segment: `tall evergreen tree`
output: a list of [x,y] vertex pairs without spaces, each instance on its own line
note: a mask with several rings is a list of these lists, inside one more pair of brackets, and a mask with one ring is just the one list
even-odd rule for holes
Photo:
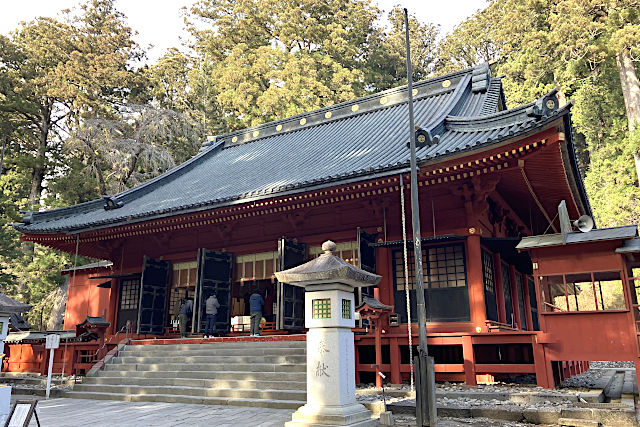
[[[219,114],[209,119],[210,125],[223,123],[222,130],[231,130],[289,116],[354,98],[370,91],[382,90],[401,83],[405,78],[402,57],[403,36],[400,10],[393,11],[390,16],[391,28],[389,32],[376,26],[380,11],[369,1],[343,0],[328,2],[308,0],[248,0],[244,1],[222,0],[201,0],[193,6],[188,20],[190,30],[195,40],[194,48],[198,56],[194,69],[208,70],[204,73],[193,72],[190,84],[200,87],[204,105],[215,100],[216,106],[208,111]],[[416,51],[415,73],[418,78],[424,78],[430,71],[432,59],[430,53],[435,42],[436,28],[411,19],[412,43]]]
[[5,76],[9,81],[2,93],[4,97],[3,110],[16,113],[26,120],[37,136],[25,149],[33,155],[31,187],[29,198],[31,208],[38,209],[45,179],[53,166],[51,162],[52,155],[59,151],[64,134],[85,114],[110,113],[114,102],[122,102],[128,94],[134,76],[129,63],[138,57],[138,50],[131,38],[131,30],[124,24],[122,15],[114,9],[113,0],[92,0],[83,6],[80,17],[67,16],[67,22],[63,23],[51,18],[40,18],[25,24],[9,37],[3,37],[0,41],[0,55],[5,66]]
[[514,0],[493,0],[488,7],[460,25],[441,45],[438,69],[441,73],[469,65],[478,60],[492,61],[495,74],[505,76],[503,81],[508,101],[512,104],[525,103],[557,87],[574,100],[573,117],[576,128],[579,153],[594,213],[600,226],[612,226],[640,221],[640,195],[634,170],[634,158],[640,150],[640,137],[635,136],[634,125],[640,118],[640,96],[635,59],[640,45],[638,22],[640,2],[632,0],[529,0],[525,2]]

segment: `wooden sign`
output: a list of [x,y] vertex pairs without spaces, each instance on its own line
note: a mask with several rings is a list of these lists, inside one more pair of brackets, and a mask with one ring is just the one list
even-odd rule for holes
[[56,334],[48,334],[50,335],[46,335],[46,343],[45,348],[48,349],[55,349],[59,348],[60,339],[60,335]]
[[40,427],[40,425],[36,410],[37,400],[17,400],[14,404],[10,412],[4,425],[4,427],[27,427],[29,424],[34,414],[38,426]]

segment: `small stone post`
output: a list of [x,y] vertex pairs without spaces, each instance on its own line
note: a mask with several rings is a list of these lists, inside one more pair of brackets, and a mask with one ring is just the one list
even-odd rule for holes
[[371,418],[371,412],[357,402],[355,392],[355,365],[354,336],[351,328],[355,327],[354,312],[354,288],[376,285],[382,277],[369,273],[350,264],[335,255],[336,244],[330,240],[321,245],[325,252],[320,257],[294,268],[276,273],[277,279],[282,282],[305,288],[305,325],[309,330],[307,334],[307,404],[299,408],[292,416],[292,421],[286,423],[286,427],[315,426],[377,426],[377,420]]

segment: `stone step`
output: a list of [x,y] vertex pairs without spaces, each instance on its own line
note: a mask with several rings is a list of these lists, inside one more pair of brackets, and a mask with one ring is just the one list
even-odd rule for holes
[[264,363],[241,364],[237,363],[202,363],[198,364],[172,363],[159,363],[153,364],[141,363],[128,365],[111,363],[105,366],[105,370],[112,371],[181,371],[186,370],[213,371],[215,370],[222,371],[234,370],[244,372],[306,372],[306,364],[285,364],[279,365]]
[[[19,386],[12,386],[11,394],[15,396],[25,396],[29,395],[38,396],[46,396],[46,387],[27,387],[17,385]],[[50,397],[63,397],[63,394],[69,389],[65,389],[54,386],[50,390]]]
[[[99,372],[97,378],[119,378],[124,383],[124,377],[153,378],[158,379],[179,378],[229,380],[272,381],[293,381],[297,382],[301,381],[306,383],[306,372],[243,372],[232,370],[228,370],[224,371],[216,370],[203,371],[199,370],[171,371],[136,371],[135,373],[131,371],[105,370]],[[95,377],[86,377],[88,379]]]
[[259,349],[282,348],[306,348],[306,341],[245,341],[203,342],[188,344],[152,344],[138,345],[135,340],[128,348],[145,348],[150,350],[167,349],[182,351],[186,351],[200,349]]
[[172,378],[156,378],[134,377],[127,376],[126,378],[120,377],[88,377],[83,380],[82,384],[111,385],[119,385],[156,386],[179,386],[213,388],[259,389],[284,390],[306,390],[306,382],[304,376],[298,381],[268,380],[213,379],[170,377]]
[[65,393],[65,397],[102,400],[118,400],[136,402],[158,402],[181,403],[200,404],[245,406],[281,409],[296,409],[305,404],[305,401],[293,401],[281,400],[277,401],[257,399],[230,398],[212,397],[186,396],[177,396],[166,394],[148,394],[132,395],[121,393],[89,392],[78,392],[74,391]]
[[101,392],[115,394],[143,395],[148,394],[168,394],[178,396],[214,397],[235,398],[243,398],[277,400],[292,400],[301,401],[306,400],[306,391],[300,390],[274,390],[264,389],[260,390],[252,389],[214,388],[175,386],[148,386],[124,385],[83,384],[79,384],[74,387],[74,391],[90,393],[93,392]]
[[[152,346],[128,346],[118,354],[123,357],[137,357],[141,356],[160,357],[168,355],[208,356],[232,356],[236,355],[251,356],[270,356],[293,355],[306,355],[306,348],[250,348],[241,350],[225,348],[221,349],[217,348],[198,348],[191,350],[179,350],[163,348],[145,349],[143,348]],[[153,346],[156,347],[168,347],[166,346]]]
[[0,372],[0,378],[11,377],[26,377],[39,378],[43,377],[38,373],[26,372]]
[[123,355],[114,359],[111,363],[116,364],[158,364],[177,363],[202,364],[206,363],[227,364],[267,363],[280,364],[297,364],[306,362],[306,355],[280,356],[219,356],[215,355],[205,356],[192,356],[185,354],[177,355],[171,354],[167,354],[163,356],[146,356],[131,357]]
[[[46,385],[47,381],[46,377],[41,378],[35,377],[5,377],[0,379],[0,384],[13,385]],[[64,379],[55,377],[53,377],[50,383],[55,385],[60,384],[65,384],[69,383],[69,380],[65,378]]]

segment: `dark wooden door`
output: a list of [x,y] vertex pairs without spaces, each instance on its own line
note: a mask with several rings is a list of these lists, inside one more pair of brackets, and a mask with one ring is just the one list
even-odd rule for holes
[[512,325],[516,323],[513,317],[513,306],[511,292],[511,280],[510,269],[508,265],[503,263],[501,267],[502,280],[504,297],[506,319],[505,323]]
[[483,278],[486,311],[486,315],[488,320],[498,321],[497,301],[495,291],[495,284],[493,258],[489,252],[482,250]]
[[201,248],[198,252],[198,265],[196,285],[196,299],[194,308],[194,312],[196,319],[194,332],[203,332],[206,325],[206,301],[211,294],[215,293],[220,305],[218,309],[214,331],[216,333],[225,334],[230,331],[231,297],[233,254],[226,252],[217,252]]
[[[294,286],[282,283],[278,283],[278,296],[279,328],[287,330],[297,330],[304,329],[304,290],[302,287]],[[278,242],[278,270],[281,271],[303,264],[306,260],[306,245],[283,237]]]
[[[358,259],[358,267],[370,273],[376,273],[376,267],[375,248],[373,245],[376,241],[376,234],[369,234],[365,232],[359,227],[357,229]],[[360,298],[357,299],[357,304],[359,304],[364,296],[370,297],[374,297],[374,286],[359,288],[360,294]]]
[[532,315],[532,329],[538,331],[540,330],[539,326],[538,315],[538,310],[536,294],[535,287],[534,279],[530,276],[528,278],[528,290],[531,309]]
[[519,316],[518,327],[523,330],[527,330],[527,326],[525,309],[524,290],[523,278],[521,273],[516,272],[515,279],[516,277],[516,288],[518,301],[519,311]]
[[144,258],[140,292],[137,332],[140,334],[148,334],[163,335],[167,312],[167,301],[170,271],[170,262],[146,257]]

